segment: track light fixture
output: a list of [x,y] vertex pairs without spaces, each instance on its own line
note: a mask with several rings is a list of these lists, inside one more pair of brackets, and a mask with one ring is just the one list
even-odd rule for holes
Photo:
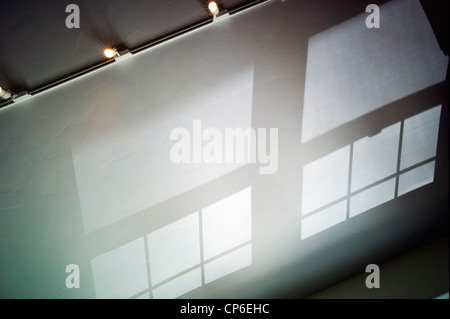
[[114,58],[117,62],[120,61],[124,60],[132,56],[132,53],[127,49],[120,52],[116,51],[118,50],[114,48],[107,48],[104,50],[104,54],[106,58],[110,59]]
[[219,8],[216,2],[212,1],[210,3],[209,1],[208,8],[209,10],[213,16],[217,15],[219,12]]
[[1,87],[0,88],[0,100],[5,100],[3,101],[18,103],[27,99],[31,97],[31,96],[32,95],[25,91],[16,94],[8,90]]
[[113,48],[106,48],[104,51],[104,53],[105,57],[109,59],[120,56],[117,50]]
[[215,1],[211,1],[208,5],[208,8],[213,17],[213,22],[215,22],[220,19],[222,19],[229,16],[229,14],[228,10],[225,9],[221,10],[220,11],[219,6]]
[[12,92],[1,87],[0,88],[0,99],[5,100],[12,100],[14,98],[15,94]]
[[[202,28],[210,24],[211,20],[210,19],[206,19],[201,22],[157,39],[132,50],[132,52],[127,49],[119,52],[115,47],[105,48],[103,54],[108,60],[104,61],[74,74],[69,75],[64,78],[45,85],[29,92],[24,91],[17,94],[0,87],[0,108],[19,103],[28,99],[34,96],[77,78],[79,78],[103,67],[110,64],[112,58],[116,62],[122,61],[145,50],[149,49],[155,46],[172,40],[176,38]],[[216,22],[225,18],[248,10],[256,7],[264,3],[270,2],[272,0],[255,0],[249,4],[246,4],[238,8],[235,8],[229,12],[225,9],[221,9],[220,0],[216,1],[208,1],[208,9],[212,17],[212,22]]]

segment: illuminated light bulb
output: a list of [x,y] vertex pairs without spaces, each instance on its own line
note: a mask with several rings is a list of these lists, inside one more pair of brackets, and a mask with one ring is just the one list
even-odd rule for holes
[[104,50],[104,54],[108,59],[109,57],[109,59],[114,57],[117,56],[117,51],[114,49],[108,48]]
[[208,8],[212,15],[216,15],[219,11],[218,4],[217,6],[216,2],[213,1],[209,3]]

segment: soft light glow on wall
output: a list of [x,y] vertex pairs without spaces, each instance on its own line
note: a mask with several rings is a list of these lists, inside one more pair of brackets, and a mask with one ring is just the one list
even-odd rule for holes
[[[306,215],[302,220],[302,239],[306,238],[320,232],[345,220],[365,212],[388,201],[424,186],[434,181],[435,160],[441,109],[441,104],[404,120],[403,125],[399,122],[384,129],[377,135],[360,139],[345,147],[304,166],[303,171],[303,197],[302,215]],[[402,135],[402,146],[399,153],[400,141]],[[350,173],[352,178],[347,178]],[[349,163],[351,168],[349,172]]]
[[445,80],[448,60],[441,50],[419,1],[392,1],[382,6],[382,27],[375,30],[366,28],[364,20],[367,14],[360,15],[309,38],[308,47],[302,127],[302,143],[307,142],[338,127],[358,118],[385,105]]
[[93,258],[91,262],[97,298],[150,298],[175,298],[192,290],[251,265],[252,261],[251,202],[251,188],[247,187],[197,212],[188,215],[133,241]]
[[[167,75],[160,76],[157,83],[149,88],[145,83],[138,91],[141,99],[156,100],[146,114],[137,118],[133,118],[109,131],[99,128],[95,121],[104,121],[100,115],[88,126],[92,129],[91,133],[71,144],[84,225],[87,233],[117,222],[164,201],[228,173],[243,166],[245,164],[194,164],[178,165],[171,162],[168,154],[175,142],[169,139],[171,130],[176,127],[184,127],[193,134],[193,118],[202,118],[207,114],[211,114],[202,123],[204,127],[218,127],[223,133],[226,127],[239,127],[246,128],[251,126],[252,102],[254,71],[252,65],[233,65],[229,63],[221,62],[227,68],[205,92],[198,89],[195,94],[183,94],[181,91],[173,102],[167,98],[177,86],[166,80]],[[105,86],[98,90],[100,98],[89,99],[89,104],[108,112],[114,109],[121,113],[124,105],[133,98],[128,91],[122,91],[120,86]],[[204,86],[203,82],[191,81],[190,86]],[[170,126],[164,119],[177,109],[171,116]],[[137,146],[130,150],[129,144]],[[157,148],[154,141],[160,141]],[[161,104],[158,99],[166,101]],[[193,177],[187,179],[187,174]],[[124,205],[124,198],[128,204]]]

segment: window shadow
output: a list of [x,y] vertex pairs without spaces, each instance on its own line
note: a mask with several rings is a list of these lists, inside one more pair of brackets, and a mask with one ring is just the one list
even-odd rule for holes
[[[107,243],[104,237],[107,232],[119,238],[114,247],[103,246],[103,251],[98,245],[96,251],[91,250],[92,255],[91,264],[93,279],[97,298],[175,298],[227,275],[252,265],[252,234],[251,189],[247,182],[243,183],[235,180],[236,176],[241,179],[242,174],[235,173],[227,176],[168,201],[169,209],[162,204],[155,208],[157,214],[152,210],[129,217],[130,221],[121,221],[102,230],[89,234],[89,241],[93,246]],[[220,187],[221,199],[211,203],[212,197],[206,200],[200,196],[196,199],[195,194],[205,194],[203,190]],[[143,225],[140,231],[133,230],[129,237],[113,230],[124,230],[126,224]],[[225,183],[232,183],[233,188],[225,191],[221,186]],[[170,222],[162,222],[161,219],[170,212]],[[187,198],[196,205],[183,205]]]

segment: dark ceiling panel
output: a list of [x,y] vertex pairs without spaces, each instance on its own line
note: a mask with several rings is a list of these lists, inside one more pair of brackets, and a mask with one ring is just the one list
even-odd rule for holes
[[[16,92],[25,90],[29,91],[103,61],[102,50],[109,45],[132,49],[171,33],[209,18],[206,0],[167,0],[163,1],[137,0],[74,0],[17,0],[15,1],[2,1],[2,10],[0,10],[0,85]],[[66,7],[73,2],[80,7],[80,29],[68,29],[65,24],[67,16]],[[221,1],[223,7],[232,9],[250,1],[235,0]]]

